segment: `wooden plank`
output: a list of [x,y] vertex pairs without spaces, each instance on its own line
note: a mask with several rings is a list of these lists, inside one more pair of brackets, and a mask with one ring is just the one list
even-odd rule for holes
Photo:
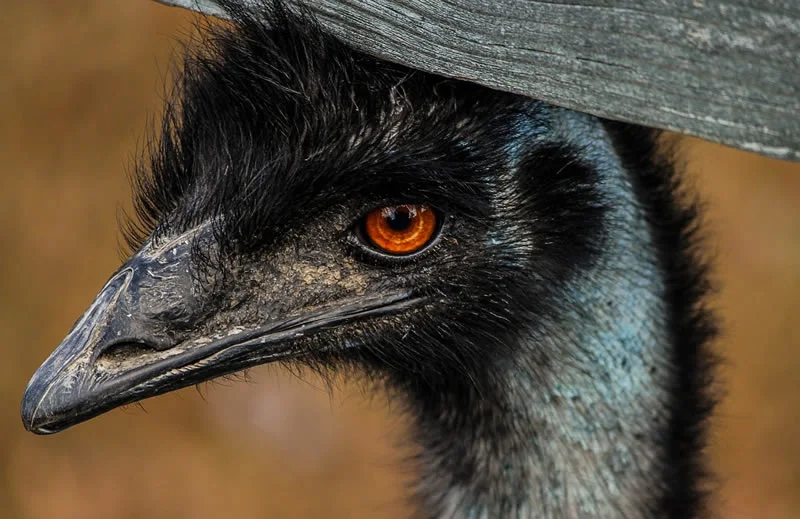
[[[777,158],[800,161],[800,0],[315,0],[309,4],[326,28],[351,44],[371,54],[415,68],[541,99],[559,105],[601,116],[680,132]],[[164,3],[186,7],[218,16],[225,15],[213,0],[159,0]]]

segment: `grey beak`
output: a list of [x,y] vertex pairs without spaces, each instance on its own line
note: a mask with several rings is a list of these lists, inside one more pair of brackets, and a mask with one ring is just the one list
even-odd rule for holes
[[298,308],[286,315],[273,315],[261,322],[254,322],[246,326],[220,325],[218,330],[201,329],[200,324],[213,322],[213,315],[209,316],[190,273],[191,237],[184,236],[155,250],[145,248],[128,261],[108,282],[65,339],[35,373],[24,394],[21,413],[25,428],[37,434],[54,433],[120,406],[257,365],[309,353],[296,345],[295,339],[357,320],[399,312],[422,303],[424,299],[403,291],[361,296],[335,301],[313,308]]
[[174,348],[182,339],[180,330],[186,328],[197,318],[188,268],[189,243],[174,244],[166,253],[155,255],[138,254],[123,266],[105,285],[89,308],[74,326],[68,335],[32,377],[24,394],[21,412],[24,425],[30,431],[42,434],[52,433],[77,421],[81,421],[138,398],[133,390],[138,378],[146,378],[148,366],[169,359]]

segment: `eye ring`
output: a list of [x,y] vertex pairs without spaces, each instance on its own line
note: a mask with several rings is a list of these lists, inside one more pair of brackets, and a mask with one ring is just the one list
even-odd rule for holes
[[362,219],[360,227],[362,241],[376,252],[386,255],[398,257],[414,255],[424,250],[434,242],[441,229],[442,219],[438,211],[429,206],[422,204],[398,204],[374,209],[365,215]]

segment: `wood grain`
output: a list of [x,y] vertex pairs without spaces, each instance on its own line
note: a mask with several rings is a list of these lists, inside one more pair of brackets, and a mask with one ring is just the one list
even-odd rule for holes
[[[307,2],[323,24],[342,39],[371,54],[420,69],[542,99],[558,105],[602,116],[680,132],[777,158],[800,161],[800,1],[787,0],[316,0]],[[214,15],[224,14],[213,0],[159,0],[165,3],[194,9]]]

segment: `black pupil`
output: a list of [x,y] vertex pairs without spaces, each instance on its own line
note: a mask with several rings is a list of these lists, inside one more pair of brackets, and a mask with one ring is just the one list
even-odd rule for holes
[[412,217],[408,209],[400,207],[398,207],[385,217],[387,223],[392,230],[397,231],[404,231],[411,225]]

